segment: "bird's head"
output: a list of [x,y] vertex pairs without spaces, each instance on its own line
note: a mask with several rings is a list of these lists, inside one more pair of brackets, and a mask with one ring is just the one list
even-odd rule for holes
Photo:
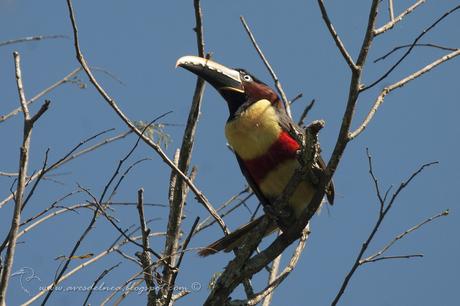
[[214,87],[222,96],[227,102],[231,117],[236,112],[262,99],[268,100],[276,107],[282,107],[281,101],[276,93],[268,86],[243,69],[236,68],[232,69],[211,60],[195,56],[183,56],[177,60],[176,67],[181,67],[188,70],[202,78]]

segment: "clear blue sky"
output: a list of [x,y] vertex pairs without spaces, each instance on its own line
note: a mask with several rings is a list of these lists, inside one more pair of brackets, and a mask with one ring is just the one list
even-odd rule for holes
[[[457,305],[460,268],[458,197],[460,154],[458,116],[460,112],[458,79],[459,59],[454,59],[387,97],[368,129],[349,145],[335,177],[337,204],[314,218],[311,237],[296,269],[275,293],[273,305],[329,305],[377,216],[378,205],[368,172],[365,148],[369,148],[374,158],[374,169],[383,187],[397,185],[423,163],[438,160],[440,164],[429,169],[416,179],[401,195],[370,248],[374,252],[402,231],[447,208],[451,208],[451,215],[431,223],[398,243],[387,255],[424,253],[423,259],[385,261],[364,266],[356,273],[340,305]],[[196,79],[186,71],[173,69],[176,59],[183,55],[196,54],[193,1],[74,1],[82,48],[90,65],[106,69],[123,81],[123,85],[102,73],[95,73],[102,84],[131,119],[148,121],[167,111],[173,111],[163,122],[178,124],[166,128],[173,140],[166,152],[171,156],[180,143]],[[324,156],[328,158],[335,142],[345,105],[350,74],[321,19],[316,1],[202,1],[206,49],[217,60],[229,66],[243,67],[268,83],[273,84],[241,26],[239,16],[245,17],[291,98],[302,92],[304,96],[292,109],[296,118],[313,97],[318,101],[308,119],[325,119],[327,123],[320,136]],[[90,85],[84,90],[68,83],[48,95],[53,104],[33,131],[30,172],[40,168],[46,149],[50,148],[50,161],[55,161],[83,139],[108,127],[123,132],[126,128]],[[206,87],[193,161],[198,168],[197,185],[216,207],[243,188],[245,183],[234,158],[226,146],[223,129],[227,114],[225,103],[211,87]],[[26,94],[29,98],[78,67],[71,39],[58,39],[0,47],[0,115],[18,107],[12,52],[17,49],[21,54]],[[90,213],[83,211],[56,218],[21,238],[13,271],[30,266],[40,278],[23,284],[32,294],[52,280],[59,263],[54,257],[67,254],[89,221]],[[32,216],[81,184],[99,195],[117,164],[137,139],[130,137],[77,160],[58,170],[60,184],[45,180],[24,213],[24,218]],[[72,34],[65,1],[0,0],[0,41],[33,35]],[[387,61],[374,64],[372,60],[399,45],[410,43],[419,33],[459,1],[429,1],[391,31],[377,38],[372,48],[363,81],[368,84],[399,58],[401,52],[390,56]],[[141,144],[131,161],[147,156],[153,159],[135,168],[119,190],[115,201],[135,201],[137,188],[144,187],[146,202],[167,204],[167,181],[170,171],[154,152]],[[326,1],[330,16],[351,54],[356,58],[367,20],[368,2]],[[204,259],[191,252],[185,258],[177,284],[189,288],[194,281],[203,287],[182,300],[178,305],[199,305],[208,294],[207,285],[214,272],[221,271],[232,255],[220,254]],[[443,55],[444,51],[420,47],[388,79],[359,98],[354,127],[362,119],[380,90]],[[117,286],[137,270],[136,266],[115,253],[65,282],[66,286],[88,286],[103,270],[120,261],[124,263],[105,279],[106,286]],[[16,172],[23,118],[18,116],[0,124],[1,154],[0,171]],[[459,47],[460,17],[457,11],[420,41],[454,47]],[[111,225],[101,218],[77,254],[98,253],[111,245],[116,236]],[[206,210],[189,195],[183,229],[187,233],[195,217],[207,217]],[[67,294],[55,292],[48,305],[81,305],[86,292]],[[162,218],[150,224],[152,231],[163,231],[167,217],[166,208],[147,208],[148,218]],[[17,305],[29,298],[16,278],[10,282],[9,305]],[[136,211],[132,208],[117,208],[116,214],[123,229],[138,222]],[[221,231],[214,226],[191,241],[191,247],[203,246],[221,235]],[[0,211],[0,234],[4,237],[12,213],[10,204]],[[247,220],[250,214],[244,208],[226,222],[233,229]],[[1,199],[9,195],[11,179],[0,176]],[[145,295],[133,295],[127,300],[130,305],[145,303]],[[68,205],[88,200],[84,195],[77,195],[62,203]],[[91,303],[96,306],[107,293],[94,292]],[[395,1],[398,13],[415,1]],[[153,238],[150,245],[158,251],[164,246],[161,240]],[[383,6],[377,23],[381,25],[389,18]],[[266,275],[253,281],[260,290],[265,284]],[[137,249],[130,247],[125,251],[132,255]],[[258,204],[253,199],[249,204],[252,209]]]

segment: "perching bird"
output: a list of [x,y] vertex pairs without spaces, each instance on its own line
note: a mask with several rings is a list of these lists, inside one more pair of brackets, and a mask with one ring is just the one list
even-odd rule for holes
[[[185,56],[178,59],[176,67],[180,66],[201,77],[213,86],[222,96],[226,100],[229,111],[229,117],[225,126],[225,135],[236,156],[241,170],[255,194],[264,206],[270,206],[281,194],[295,171],[300,165],[297,159],[297,154],[301,147],[301,143],[298,134],[303,132],[287,114],[284,105],[276,93],[268,86],[254,77],[243,69],[231,69],[213,61],[195,56]],[[198,253],[203,257],[224,250],[228,252],[240,245],[245,235],[261,221],[260,217],[213,243]],[[289,200],[289,206],[297,218],[308,205],[315,193],[315,186],[310,182],[306,180],[301,182]],[[334,187],[331,181],[326,191],[328,202],[332,205],[334,198]],[[325,165],[320,156],[316,162],[318,169],[324,169]],[[266,234],[275,230],[278,225],[274,224]]]

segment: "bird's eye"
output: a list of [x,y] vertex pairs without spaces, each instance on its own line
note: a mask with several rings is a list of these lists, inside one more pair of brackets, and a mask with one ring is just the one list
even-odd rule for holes
[[250,75],[243,75],[243,79],[248,82],[251,81],[252,81],[252,79]]

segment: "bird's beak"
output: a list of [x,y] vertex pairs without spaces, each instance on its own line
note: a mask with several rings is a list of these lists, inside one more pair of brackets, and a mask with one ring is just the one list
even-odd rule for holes
[[244,93],[242,82],[238,71],[227,67],[211,60],[195,56],[183,56],[177,60],[176,67],[181,67],[186,69],[202,78],[213,86],[217,90],[221,93],[226,90],[235,91],[240,93]]

